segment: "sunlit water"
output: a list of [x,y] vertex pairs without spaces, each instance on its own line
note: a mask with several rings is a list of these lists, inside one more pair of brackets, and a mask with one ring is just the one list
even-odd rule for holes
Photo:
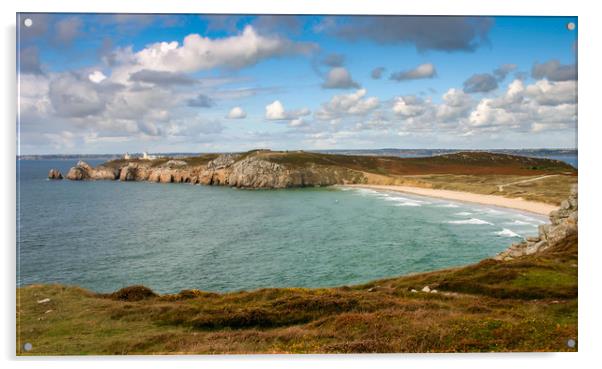
[[18,240],[18,284],[59,283],[82,286],[97,291],[112,291],[127,285],[143,284],[161,293],[193,288],[215,291],[297,286],[313,287],[355,284],[381,278],[471,263],[496,254],[523,237],[537,233],[537,226],[545,222],[545,217],[510,210],[388,192],[338,188],[276,190],[246,190],[185,184],[160,184],[141,182],[95,181],[50,181],[45,178],[50,168],[60,168],[64,175],[76,161],[19,161]]

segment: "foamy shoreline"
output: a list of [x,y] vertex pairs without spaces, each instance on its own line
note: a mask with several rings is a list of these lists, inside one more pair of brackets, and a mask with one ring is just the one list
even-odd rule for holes
[[502,196],[478,194],[466,192],[416,187],[395,185],[368,185],[358,184],[356,185],[345,185],[341,187],[362,188],[377,190],[392,191],[445,199],[450,200],[509,208],[547,216],[551,211],[556,210],[558,206],[532,201],[525,200],[520,198],[507,198]]

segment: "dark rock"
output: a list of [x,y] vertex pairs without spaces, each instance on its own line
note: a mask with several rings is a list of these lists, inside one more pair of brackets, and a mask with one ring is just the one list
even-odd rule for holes
[[63,178],[62,174],[61,173],[58,169],[52,169],[49,171],[48,178],[48,179],[57,180],[62,180]]

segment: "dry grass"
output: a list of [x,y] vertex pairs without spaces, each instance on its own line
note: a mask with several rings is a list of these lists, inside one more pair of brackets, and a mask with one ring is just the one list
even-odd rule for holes
[[[577,337],[577,239],[570,239],[553,251],[508,262],[488,260],[466,267],[377,281],[358,286],[322,289],[271,289],[221,294],[190,290],[178,294],[158,296],[139,286],[106,295],[99,295],[79,288],[55,285],[34,285],[18,289],[17,321],[18,325],[17,344],[19,348],[26,342],[32,343],[34,349],[28,353],[18,351],[18,355],[194,353],[287,353],[532,351],[570,351],[565,340]],[[410,292],[426,285],[438,289],[438,293]],[[51,302],[40,304],[36,301],[49,297]]]
[[499,186],[530,179],[538,178],[540,176],[496,175],[465,175],[443,174],[430,174],[428,175],[404,176],[396,176],[392,184],[460,191],[483,194],[504,196],[514,198],[522,198],[528,200],[559,205],[561,200],[568,197],[572,185],[577,183],[577,175],[560,174],[534,181],[507,186],[500,191]]

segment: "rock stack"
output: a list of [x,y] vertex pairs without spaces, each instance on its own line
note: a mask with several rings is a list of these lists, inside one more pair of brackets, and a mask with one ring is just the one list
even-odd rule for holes
[[49,171],[48,178],[48,179],[55,180],[62,180],[63,178],[62,174],[61,173],[58,169],[52,169]]
[[569,236],[576,235],[578,231],[578,196],[577,185],[573,185],[568,199],[563,201],[559,209],[551,212],[549,216],[551,224],[539,225],[539,232],[538,236],[530,237],[519,243],[514,244],[493,258],[497,260],[511,260],[521,256],[534,254],[543,251],[552,247]]

